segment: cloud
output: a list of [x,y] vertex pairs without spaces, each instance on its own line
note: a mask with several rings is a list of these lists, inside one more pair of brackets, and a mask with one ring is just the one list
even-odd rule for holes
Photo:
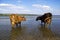
[[35,4],[31,5],[36,8],[48,10],[51,10],[51,7],[46,5]]
[[36,4],[32,4],[32,7],[35,9],[32,11],[37,11],[39,15],[40,14],[43,14],[47,12],[52,12],[53,8],[50,6],[46,5]]
[[[23,6],[19,6],[11,4],[6,4],[2,3],[1,5],[0,3],[0,11],[1,11],[5,12],[6,10],[7,13],[26,13],[30,11],[31,10],[29,10]],[[4,10],[5,10],[5,11],[4,11]]]
[[21,6],[17,6],[12,4],[0,4],[0,7],[4,7],[15,8],[23,9],[25,8]]
[[[37,15],[43,14],[47,12],[52,12],[54,15],[55,13],[58,14],[60,13],[60,10],[57,9],[56,11],[56,9],[51,7],[52,6],[44,5],[36,4],[32,4],[32,7],[28,8],[25,7],[27,6],[17,5],[13,4],[9,4],[1,3],[0,6],[0,13],[19,13],[23,14],[21,13],[26,14],[39,14]],[[32,9],[31,10],[31,8],[32,8]]]

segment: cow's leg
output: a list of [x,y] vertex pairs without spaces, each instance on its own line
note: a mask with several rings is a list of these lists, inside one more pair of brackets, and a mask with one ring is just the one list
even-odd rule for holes
[[48,27],[48,24],[46,23],[44,23],[44,27]]
[[11,22],[13,28],[15,25],[15,23],[13,22]]
[[18,22],[19,26],[21,26],[21,22]]
[[44,23],[44,28],[46,25],[46,23]]
[[14,25],[16,24],[12,24],[12,27],[16,26]]
[[52,19],[50,19],[50,24],[48,25],[51,25]]
[[14,23],[16,24],[16,27],[18,27],[18,23]]
[[43,27],[43,22],[41,20],[41,27]]
[[43,22],[41,20],[41,26]]
[[50,19],[49,28],[50,30],[51,28],[51,23],[52,19]]

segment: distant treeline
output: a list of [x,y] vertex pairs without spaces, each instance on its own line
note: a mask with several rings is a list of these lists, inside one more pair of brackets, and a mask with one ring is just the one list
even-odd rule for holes
[[[25,16],[40,16],[42,15],[32,14],[18,14],[16,15]],[[8,16],[12,14],[4,14],[0,13],[0,16]],[[60,18],[60,15],[53,15],[53,18]]]
[[[18,14],[16,15],[25,16],[38,16],[35,14]],[[8,16],[12,14],[10,14],[0,14],[0,16]]]
[[9,16],[11,14],[0,14],[0,16]]

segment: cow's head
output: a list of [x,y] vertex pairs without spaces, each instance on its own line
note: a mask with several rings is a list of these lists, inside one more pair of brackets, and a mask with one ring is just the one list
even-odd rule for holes
[[36,19],[36,21],[41,20],[41,16],[38,16]]
[[18,16],[18,21],[26,21],[26,18],[23,16]]

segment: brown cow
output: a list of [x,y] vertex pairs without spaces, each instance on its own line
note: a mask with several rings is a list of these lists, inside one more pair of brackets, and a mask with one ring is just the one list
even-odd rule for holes
[[10,16],[10,20],[13,28],[15,25],[18,26],[18,24],[21,24],[21,21],[25,21],[27,19],[25,17],[17,15],[18,14],[11,14]]

